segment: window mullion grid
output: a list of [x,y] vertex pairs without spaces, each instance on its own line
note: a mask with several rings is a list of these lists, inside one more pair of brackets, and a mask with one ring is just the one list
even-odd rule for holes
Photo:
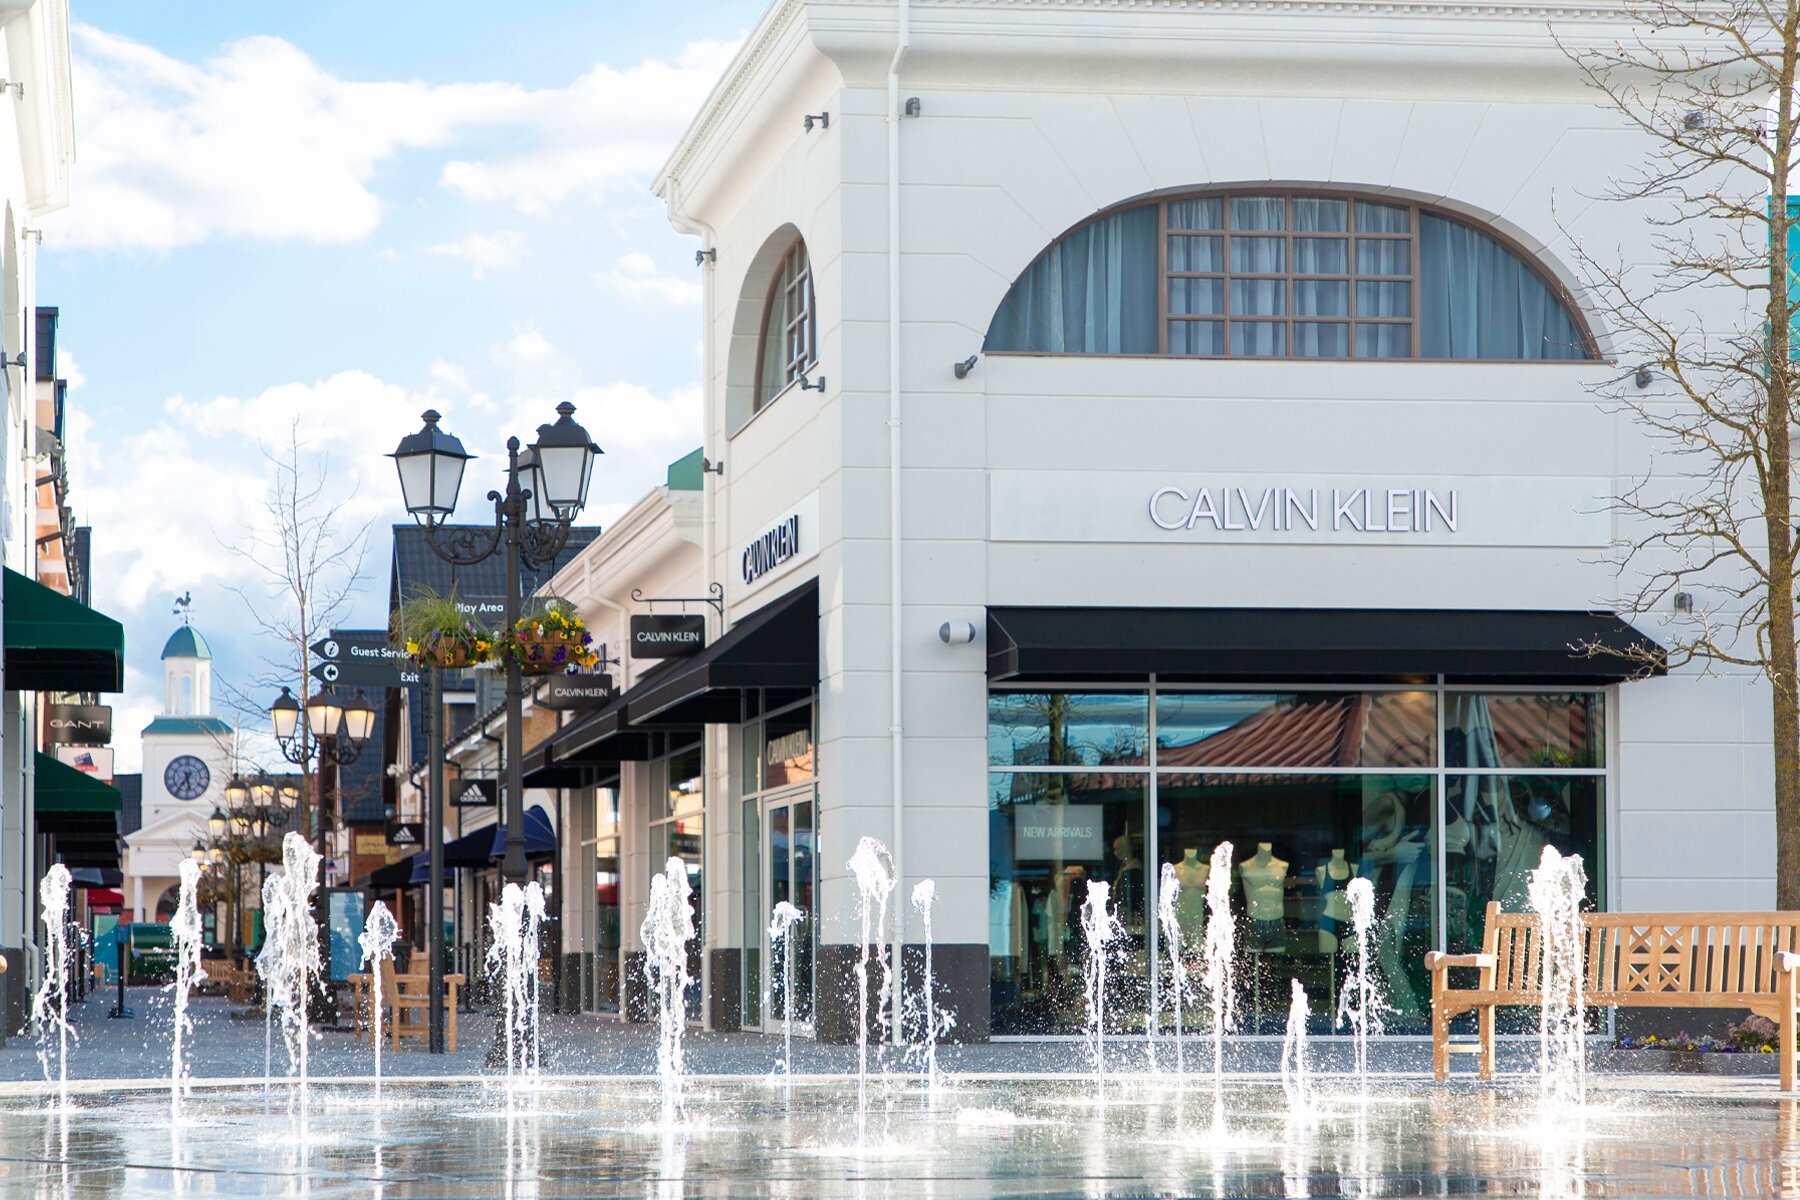
[[1356,200],[1347,196],[1345,200],[1346,210],[1347,300],[1346,358],[1360,357],[1358,350],[1357,297],[1359,274],[1358,248],[1359,244]]
[[1411,274],[1411,324],[1410,333],[1411,359],[1421,358],[1420,317],[1420,284],[1419,229],[1421,218],[1420,209],[1416,205],[1408,207],[1409,251],[1409,270]]
[[1169,337],[1170,319],[1169,296],[1171,281],[1169,273],[1169,237],[1168,202],[1162,202],[1157,205],[1158,249],[1158,340],[1159,354],[1165,356],[1169,355]]
[[1296,289],[1293,281],[1296,271],[1294,227],[1294,198],[1291,193],[1284,195],[1284,248],[1283,273],[1286,277],[1281,285],[1282,311],[1284,316],[1285,334],[1282,357],[1294,357],[1296,348],[1294,311],[1296,304]]

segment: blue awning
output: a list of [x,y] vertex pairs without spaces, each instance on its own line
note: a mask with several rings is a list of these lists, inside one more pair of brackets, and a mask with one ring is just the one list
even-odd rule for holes
[[[505,855],[506,826],[502,823],[496,823],[448,843],[444,847],[444,862],[447,867],[483,866]],[[527,857],[548,857],[555,854],[557,846],[555,832],[542,806],[533,806],[524,813],[525,850]]]

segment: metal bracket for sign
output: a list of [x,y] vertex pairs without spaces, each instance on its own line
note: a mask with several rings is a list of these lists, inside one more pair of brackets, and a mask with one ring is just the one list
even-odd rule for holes
[[657,604],[681,604],[685,613],[688,603],[704,603],[712,606],[723,621],[724,613],[724,590],[722,584],[716,581],[709,584],[709,597],[645,597],[639,587],[632,590],[631,597],[634,602],[650,605],[653,613]]

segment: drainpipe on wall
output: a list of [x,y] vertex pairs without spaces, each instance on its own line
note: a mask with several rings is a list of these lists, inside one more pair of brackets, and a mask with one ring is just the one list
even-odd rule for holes
[[892,808],[892,854],[895,876],[895,919],[891,955],[896,984],[893,992],[891,1030],[895,1044],[902,1042],[903,982],[901,957],[908,900],[905,885],[903,834],[902,609],[902,530],[900,314],[900,124],[902,116],[898,75],[910,47],[910,0],[897,0],[896,50],[888,71],[887,141],[888,161],[888,267],[889,439],[890,571],[890,676]]
[[[686,213],[682,206],[679,178],[669,177],[669,207],[672,224],[680,231],[701,236],[702,242],[703,297],[702,398],[710,396],[714,380],[714,291],[717,237],[712,226]],[[713,473],[703,470],[702,583],[703,587],[714,574],[714,524],[716,497]],[[706,943],[701,958],[702,1027],[713,1028],[712,954],[721,922],[704,921]],[[729,796],[730,764],[717,761],[725,754],[720,745],[729,741],[709,726],[704,734],[709,768],[706,777],[725,781],[725,794]],[[711,453],[713,430],[711,414],[717,407],[703,402],[702,452],[704,468],[717,461]],[[725,819],[721,826],[729,831],[742,815],[733,816],[734,804],[722,803]],[[728,606],[722,609],[713,638],[725,632]],[[716,879],[717,871],[705,871],[706,880]],[[708,815],[708,828],[722,827]],[[722,857],[742,861],[742,856],[726,853]],[[718,912],[720,908],[708,901],[707,911]],[[729,888],[723,890],[729,908]]]

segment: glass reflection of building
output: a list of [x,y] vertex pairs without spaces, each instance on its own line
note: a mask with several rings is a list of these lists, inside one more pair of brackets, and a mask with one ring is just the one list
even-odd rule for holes
[[1601,693],[1417,688],[1251,691],[1144,689],[1107,691],[992,691],[989,704],[990,946],[995,1034],[1074,1033],[1085,1021],[1078,912],[1090,881],[1108,882],[1126,937],[1111,971],[1109,1010],[1118,1031],[1142,1030],[1149,1006],[1164,1009],[1147,963],[1167,961],[1153,915],[1161,864],[1173,864],[1178,888],[1173,908],[1184,957],[1197,959],[1207,920],[1204,893],[1215,845],[1234,844],[1231,895],[1241,960],[1238,1003],[1245,1032],[1278,1032],[1285,1018],[1290,978],[1300,979],[1312,997],[1316,1030],[1324,1031],[1354,939],[1345,885],[1358,876],[1374,884],[1377,918],[1370,950],[1386,981],[1389,1032],[1422,1032],[1428,1027],[1429,985],[1421,967],[1425,950],[1467,950],[1480,940],[1482,907],[1492,898],[1513,909],[1524,904],[1525,875],[1547,844],[1586,857],[1595,889],[1605,875],[1599,856],[1604,777],[1604,705]]

